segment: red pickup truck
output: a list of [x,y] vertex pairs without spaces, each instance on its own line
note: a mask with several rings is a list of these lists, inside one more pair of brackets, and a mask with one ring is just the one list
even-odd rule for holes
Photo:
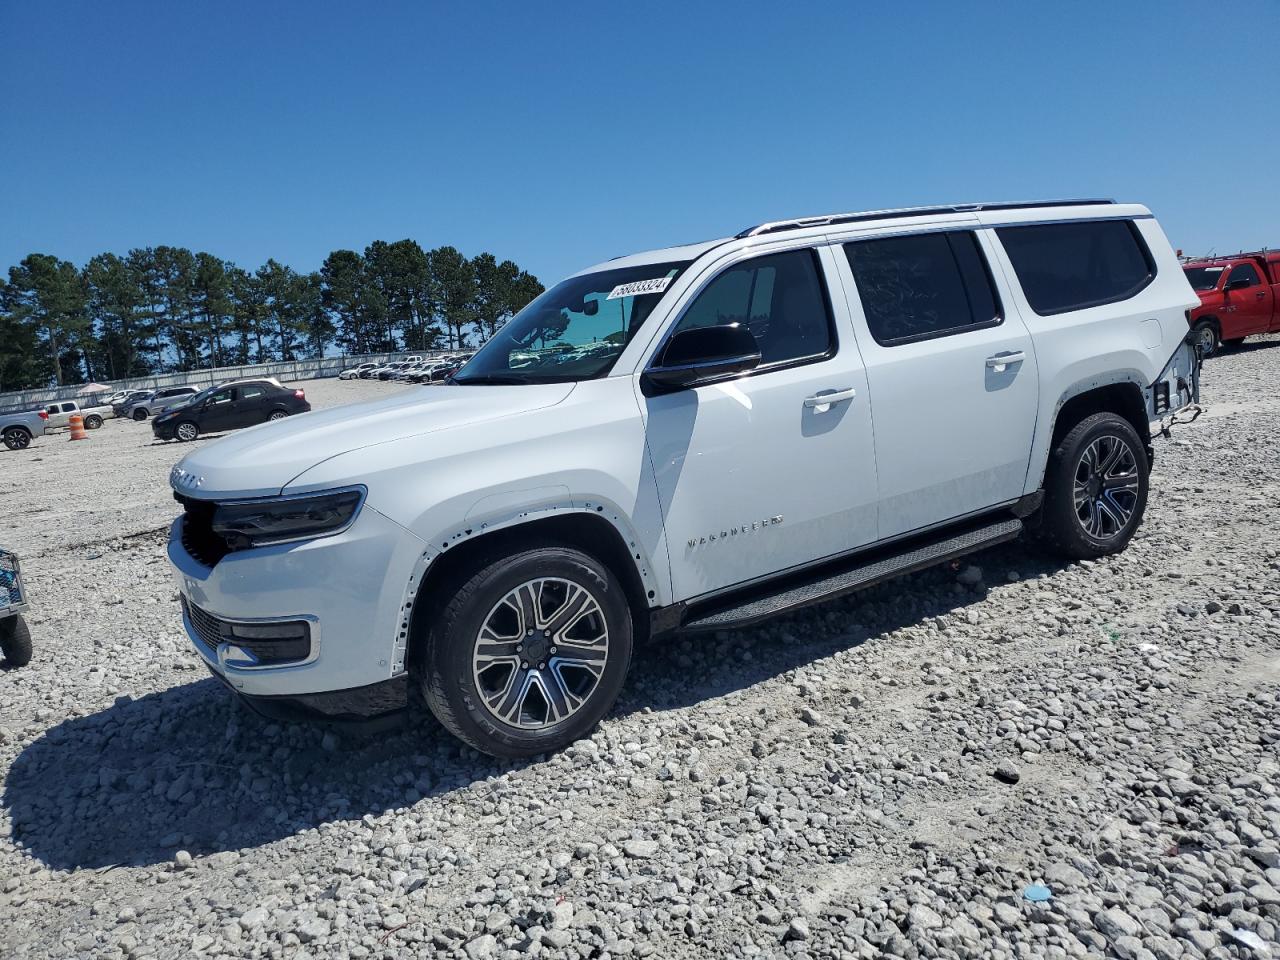
[[1200,299],[1201,305],[1192,311],[1190,319],[1205,356],[1212,354],[1222,345],[1235,347],[1249,335],[1280,331],[1280,250],[1265,250],[1228,256],[1191,259],[1183,263],[1183,270]]

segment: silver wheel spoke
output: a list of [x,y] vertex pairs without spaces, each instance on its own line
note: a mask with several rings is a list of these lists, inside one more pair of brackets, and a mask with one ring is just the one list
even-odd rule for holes
[[590,700],[603,676],[608,659],[608,627],[600,603],[588,587],[565,578],[544,578],[525,582],[512,589],[491,608],[473,642],[473,678],[482,703],[493,717],[510,726],[538,730],[570,718]]
[[1092,441],[1081,455],[1075,472],[1072,495],[1074,508],[1082,528],[1088,535],[1098,539],[1109,539],[1124,533],[1132,519],[1141,485],[1135,451],[1122,437],[1107,434]]

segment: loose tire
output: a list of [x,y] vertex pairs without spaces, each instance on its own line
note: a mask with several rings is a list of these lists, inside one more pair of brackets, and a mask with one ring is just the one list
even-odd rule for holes
[[148,412],[144,409],[136,409],[132,415],[132,419],[139,422],[145,421],[148,416]]
[[288,416],[288,411],[276,409],[271,412],[268,418],[269,421],[276,421],[284,419]]
[[4,431],[3,436],[4,445],[11,450],[19,450],[26,449],[30,444],[32,439],[32,435],[29,431],[22,427],[10,427]]
[[1214,355],[1218,350],[1220,342],[1217,324],[1211,320],[1204,319],[1197,322],[1193,329],[1196,339],[1201,351],[1202,356],[1207,357]]
[[84,419],[84,427],[89,430],[94,430],[99,428],[103,425],[103,421],[101,417],[97,415],[90,415]]
[[175,426],[174,433],[175,437],[180,441],[185,442],[191,442],[198,438],[199,434],[199,428],[194,422],[188,421],[181,421]]
[[0,650],[3,654],[6,662],[12,666],[20,667],[29,664],[32,654],[32,642],[29,628],[21,615],[16,615],[0,621]]
[[605,565],[585,553],[566,547],[544,547],[477,565],[444,590],[451,598],[430,628],[421,683],[424,699],[439,721],[453,734],[476,749],[498,757],[519,758],[554,751],[590,733],[615,702],[628,669],[632,648],[632,617],[622,586]]
[[1041,535],[1051,548],[1072,559],[1092,559],[1123,551],[1141,521],[1147,500],[1149,483],[1149,463],[1144,443],[1130,423],[1115,413],[1103,412],[1085,418],[1062,437],[1051,452],[1047,466]]

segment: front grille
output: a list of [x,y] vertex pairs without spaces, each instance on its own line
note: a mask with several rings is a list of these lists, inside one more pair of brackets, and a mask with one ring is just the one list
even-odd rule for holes
[[24,600],[16,555],[6,551],[0,550],[0,606],[17,606]]
[[183,497],[175,492],[174,497],[184,508],[181,536],[182,545],[191,556],[205,566],[213,567],[230,551],[224,539],[212,530],[212,522],[216,505],[212,502]]
[[[260,666],[277,666],[306,661],[311,654],[311,630],[307,621],[283,621],[266,624],[238,624],[223,620],[191,603],[183,596],[181,600],[182,607],[199,641],[214,655],[220,644],[227,642],[252,654]],[[265,627],[291,630],[294,635],[274,638],[248,637],[236,633]]]

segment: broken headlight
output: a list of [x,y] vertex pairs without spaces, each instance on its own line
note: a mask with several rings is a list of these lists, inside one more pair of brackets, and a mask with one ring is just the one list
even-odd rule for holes
[[322,493],[257,500],[230,501],[217,504],[211,522],[212,530],[223,539],[232,550],[328,535],[339,532],[351,523],[359,509],[366,491],[364,486]]

